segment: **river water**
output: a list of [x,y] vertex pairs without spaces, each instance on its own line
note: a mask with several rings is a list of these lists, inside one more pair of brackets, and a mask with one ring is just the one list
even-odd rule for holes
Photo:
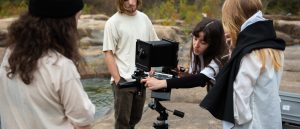
[[92,102],[96,107],[96,110],[95,119],[98,119],[102,117],[112,109],[113,101],[113,97],[112,93],[111,86],[109,83],[110,78],[93,78],[89,79],[83,79],[81,80],[85,90],[87,93]]

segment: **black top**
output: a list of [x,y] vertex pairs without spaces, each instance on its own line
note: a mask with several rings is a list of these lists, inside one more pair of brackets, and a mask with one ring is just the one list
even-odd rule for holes
[[233,123],[234,123],[233,96],[233,83],[239,70],[240,64],[241,59],[247,54],[254,50],[265,48],[271,48],[279,50],[285,50],[285,43],[282,39],[277,39],[273,25],[273,22],[268,20],[269,21],[260,21],[250,25],[241,32],[239,34],[237,40],[237,45],[231,54],[231,58],[227,64],[223,68],[219,73],[216,78],[216,82],[212,89],[208,93],[201,103],[200,106],[207,109],[212,115],[218,119]]
[[199,86],[203,87],[207,84],[206,83],[211,79],[205,75],[201,73],[193,75],[191,75],[186,77],[178,78],[167,79],[166,81],[167,83],[167,87],[170,88],[190,88]]

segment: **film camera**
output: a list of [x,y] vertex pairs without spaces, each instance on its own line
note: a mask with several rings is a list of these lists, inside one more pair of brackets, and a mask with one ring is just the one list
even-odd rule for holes
[[[132,76],[132,78],[137,80],[134,82],[127,82],[119,85],[123,88],[137,86],[138,90],[145,87],[141,84],[140,85],[140,80],[148,76],[148,73],[151,69],[151,67],[163,67],[161,72],[157,72],[152,76],[158,79],[163,80],[172,78],[177,77],[177,73],[175,69],[176,69],[178,62],[177,58],[178,54],[178,42],[173,41],[165,39],[158,41],[150,41],[144,42],[146,41],[137,40],[136,45],[136,60],[135,62],[137,69]],[[173,112],[173,114],[180,117],[184,117],[184,113],[176,110],[172,111],[167,109],[162,105],[161,105],[160,101],[170,100],[171,92],[171,88],[162,88],[164,89],[156,90],[151,92],[151,98],[154,98],[154,101],[150,102],[148,105],[151,109],[155,110],[161,115],[157,118],[157,122],[153,122],[153,127],[157,129],[168,129],[168,122],[167,124],[168,115],[167,111]]]
[[[133,82],[128,82],[120,83],[120,88],[134,87],[138,87],[138,89],[140,89],[144,88],[144,86],[140,84],[140,80],[148,76],[148,73],[151,69],[151,67],[163,67],[161,72],[157,72],[152,76],[158,79],[162,80],[169,79],[175,77],[176,77],[177,74],[175,69],[176,69],[178,62],[177,58],[178,46],[178,42],[173,41],[165,39],[163,39],[159,41],[150,41],[146,42],[141,40],[137,40],[136,45],[136,53],[135,64],[137,69],[132,76],[133,79],[137,80]],[[160,101],[165,100],[170,100],[171,90],[172,89],[165,88],[164,89],[156,90],[157,91],[152,91],[151,96],[152,98],[156,98],[160,100]]]
[[[139,40],[137,40],[136,49],[136,66],[138,71],[145,71],[147,72],[151,70],[151,67],[163,67],[162,72],[163,73],[156,72],[153,76],[157,79],[163,80],[168,79],[175,77],[177,73],[172,71],[177,67],[178,62],[177,57],[178,48],[178,44],[177,42],[164,39],[160,40],[162,41],[152,41],[146,42]],[[152,98],[156,98],[162,100],[170,100],[171,89],[163,88],[165,89],[155,90],[157,91],[152,91],[151,96]],[[138,78],[137,76],[134,77]]]

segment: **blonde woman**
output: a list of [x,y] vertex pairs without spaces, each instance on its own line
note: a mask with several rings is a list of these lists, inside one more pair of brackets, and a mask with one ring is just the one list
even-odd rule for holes
[[285,43],[283,40],[277,39],[273,25],[273,22],[264,18],[261,11],[262,9],[262,4],[260,0],[225,0],[222,11],[222,20],[225,31],[230,34],[232,51],[231,58],[228,63],[220,72],[216,79],[216,83],[214,87],[202,102],[201,106],[207,109],[217,118],[223,120],[223,128],[246,129],[282,129],[279,91],[280,81],[282,76],[284,56],[283,51],[285,48]]

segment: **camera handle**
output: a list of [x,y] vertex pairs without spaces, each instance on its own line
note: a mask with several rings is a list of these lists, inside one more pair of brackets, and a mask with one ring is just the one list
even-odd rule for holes
[[122,88],[126,88],[135,87],[137,88],[137,95],[141,95],[140,96],[143,94],[143,90],[145,89],[144,85],[140,83],[140,80],[148,76],[148,75],[143,72],[145,71],[137,70],[136,70],[132,76],[133,79],[137,79],[135,81],[129,82],[122,82],[118,84],[118,87],[122,89]]
[[173,115],[175,115],[182,118],[184,117],[184,112],[183,112],[176,110],[173,111],[166,108],[162,105],[161,104],[159,100],[160,99],[154,98],[154,101],[150,102],[148,105],[152,110],[156,110],[159,114],[158,118],[157,116],[157,121],[153,123],[153,127],[156,129],[168,129],[168,125],[169,126],[167,122],[168,116],[167,110],[168,111],[173,112]]

